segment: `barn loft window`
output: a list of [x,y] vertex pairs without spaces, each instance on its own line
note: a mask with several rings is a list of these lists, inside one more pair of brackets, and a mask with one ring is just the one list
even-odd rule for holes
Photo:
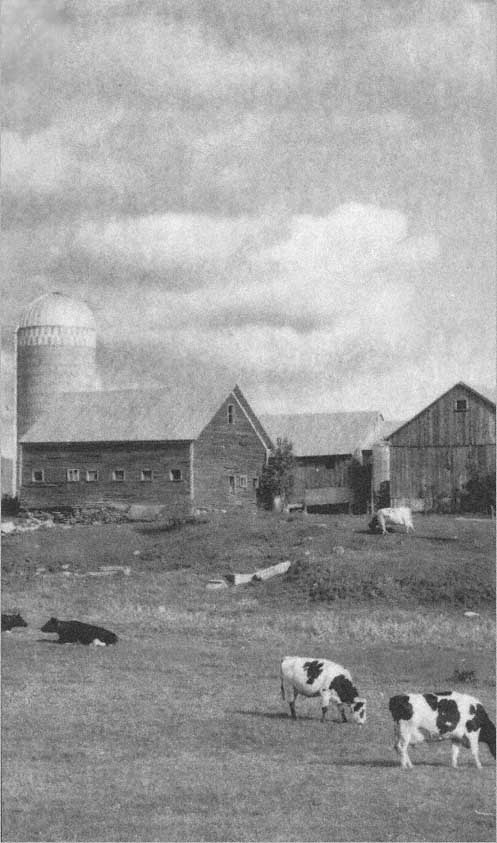
[[86,481],[89,482],[97,482],[98,480],[98,471],[96,470],[87,470],[86,473]]
[[230,475],[228,476],[229,486],[229,493],[231,494],[235,494],[235,477],[234,475]]
[[79,482],[80,478],[80,470],[78,469],[67,469],[66,474],[66,478],[67,482]]
[[254,477],[252,480],[252,485],[254,489],[258,489],[259,487],[259,479],[258,477]]
[[455,402],[455,411],[458,412],[466,412],[468,408],[468,404],[467,399],[457,399]]
[[140,480],[144,482],[151,482],[152,480],[152,470],[147,468],[148,469],[142,469],[141,471]]
[[116,469],[112,471],[112,480],[115,482],[123,482],[125,479],[125,471],[122,469]]
[[32,482],[36,483],[40,483],[44,482],[44,470],[40,469],[36,469],[32,471]]
[[247,489],[248,481],[248,479],[246,475],[239,475],[239,487],[242,489]]
[[228,424],[233,424],[234,422],[234,405],[230,404],[229,404],[227,408],[227,418]]
[[182,474],[181,470],[177,469],[172,469],[170,472],[170,480],[173,482],[180,482],[182,479]]

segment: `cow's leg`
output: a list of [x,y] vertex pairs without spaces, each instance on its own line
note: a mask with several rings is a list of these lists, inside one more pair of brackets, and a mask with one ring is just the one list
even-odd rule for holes
[[378,516],[378,522],[380,526],[382,531],[382,535],[386,535],[387,532],[386,527],[386,521],[383,515]]
[[409,769],[413,766],[408,754],[407,750],[410,742],[409,735],[404,734],[402,729],[399,724],[396,724],[394,730],[395,739],[394,748],[400,756],[401,764],[401,769]]
[[321,699],[322,703],[322,711],[321,722],[324,722],[325,720],[329,705],[331,695],[329,689],[325,689],[320,692]]
[[287,699],[289,704],[291,717],[295,721],[296,717],[295,701],[297,697],[297,693],[293,687],[287,689]]
[[297,693],[292,683],[285,678],[282,677],[281,684],[281,690],[282,698],[288,702],[292,719],[296,719],[295,702],[297,697]]
[[452,768],[456,769],[458,765],[458,758],[460,750],[460,745],[458,742],[452,741],[451,752],[451,764]]
[[409,741],[405,739],[400,739],[398,746],[398,751],[401,757],[401,765],[402,769],[411,769],[413,766],[408,754]]
[[478,740],[479,732],[468,732],[467,736],[469,743],[469,747],[474,758],[475,764],[478,769],[482,769],[482,765],[479,759],[479,744]]
[[345,712],[345,704],[341,703],[337,703],[337,707],[341,716],[341,721],[343,722],[347,722],[347,718]]

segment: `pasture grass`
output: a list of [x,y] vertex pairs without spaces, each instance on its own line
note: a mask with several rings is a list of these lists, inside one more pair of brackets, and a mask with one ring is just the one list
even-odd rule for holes
[[[459,771],[450,770],[450,746],[444,742],[418,747],[410,753],[416,769],[402,773],[394,751],[388,696],[407,690],[463,690],[479,696],[494,721],[495,621],[487,590],[493,583],[493,524],[444,518],[418,519],[416,536],[368,537],[360,520],[344,516],[282,519],[260,513],[247,520],[235,515],[173,531],[147,526],[111,525],[53,530],[9,537],[4,543],[3,606],[19,605],[30,627],[3,637],[2,684],[3,839],[7,841],[237,841],[259,840],[282,841],[485,841],[495,839],[495,764],[486,747],[481,747],[482,772],[475,771],[469,752],[462,750]],[[344,562],[365,573],[397,565],[441,580],[441,570],[454,579],[460,566],[475,562],[475,579],[483,584],[481,602],[472,604],[479,617],[464,618],[464,605],[449,600],[441,604],[368,597],[313,601],[300,575],[211,593],[205,588],[209,579],[227,570],[245,572],[288,558],[304,563],[311,557],[317,566],[330,559],[338,578]],[[363,729],[332,721],[319,723],[319,701],[297,699],[298,720],[293,724],[279,692],[279,660],[286,653],[336,658],[351,668],[360,693],[368,699],[368,720]],[[51,614],[100,623],[119,633],[116,647],[59,646],[38,631]],[[102,564],[130,564],[132,575],[94,578],[85,575]]]

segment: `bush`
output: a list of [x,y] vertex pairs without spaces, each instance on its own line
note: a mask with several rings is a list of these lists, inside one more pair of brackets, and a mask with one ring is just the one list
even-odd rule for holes
[[272,510],[275,497],[280,496],[285,504],[292,493],[294,482],[293,474],[295,462],[292,443],[285,439],[278,439],[276,448],[263,469],[259,484],[257,496],[258,505],[268,510]]
[[492,506],[495,511],[496,499],[496,474],[495,472],[480,476],[475,472],[465,486],[461,498],[461,506],[464,511],[469,512],[490,512]]
[[20,506],[18,497],[13,497],[9,495],[4,495],[1,499],[1,514],[9,516],[16,516],[19,512]]

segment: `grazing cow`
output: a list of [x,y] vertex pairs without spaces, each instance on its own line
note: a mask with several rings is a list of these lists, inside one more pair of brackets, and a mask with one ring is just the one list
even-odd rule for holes
[[25,621],[21,616],[19,612],[11,614],[1,614],[1,630],[10,632],[13,628],[18,627],[27,627],[28,625]]
[[62,644],[69,643],[80,643],[86,645],[93,644],[96,646],[104,646],[117,643],[117,638],[116,634],[101,627],[91,625],[74,620],[66,621],[61,621],[53,617],[41,628],[41,632],[50,633],[59,633],[58,643]]
[[384,536],[387,532],[387,529],[392,525],[406,527],[406,534],[414,530],[411,509],[408,507],[399,507],[397,508],[384,508],[377,510],[369,524],[369,528],[372,532],[376,532],[379,528]]
[[495,727],[480,702],[472,696],[457,692],[422,693],[403,694],[392,697],[389,702],[389,708],[394,721],[395,749],[400,754],[402,770],[413,767],[407,752],[409,744],[421,743],[426,739],[450,739],[452,743],[452,767],[456,768],[461,745],[470,748],[477,768],[481,769],[478,753],[478,743],[483,742],[487,744],[494,758],[496,754],[496,732]]
[[346,723],[345,706],[349,706],[354,722],[362,726],[366,720],[366,701],[358,696],[357,689],[353,686],[351,674],[339,664],[325,659],[314,659],[299,657],[286,657],[282,659],[280,672],[282,698],[288,700],[292,719],[296,719],[295,702],[298,694],[309,697],[320,697],[322,705],[322,716],[320,720],[324,721],[330,701],[335,703],[341,714],[342,721]]

